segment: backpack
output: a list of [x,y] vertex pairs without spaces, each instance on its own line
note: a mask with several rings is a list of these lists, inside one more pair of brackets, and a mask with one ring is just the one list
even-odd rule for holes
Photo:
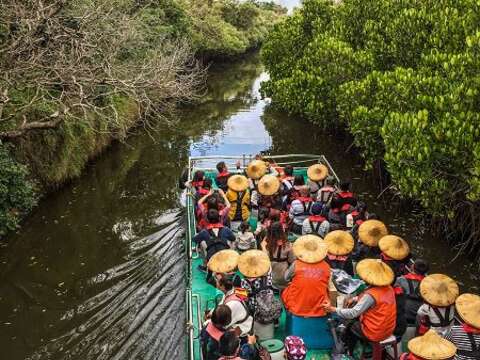
[[270,287],[266,286],[266,277],[262,277],[262,286],[260,290],[253,295],[255,298],[255,305],[251,312],[254,316],[254,320],[262,324],[271,324],[280,317],[282,310],[282,305],[280,301],[276,298],[273,291]]
[[272,360],[271,356],[267,349],[265,349],[262,345],[257,342],[255,345],[255,360]]
[[214,231],[211,229],[208,230],[210,236],[209,240],[205,243],[207,243],[207,247],[206,249],[207,255],[206,257],[207,261],[216,253],[222,250],[229,249],[231,249],[230,248],[226,240],[220,238],[220,230],[218,231],[218,235],[216,235]]

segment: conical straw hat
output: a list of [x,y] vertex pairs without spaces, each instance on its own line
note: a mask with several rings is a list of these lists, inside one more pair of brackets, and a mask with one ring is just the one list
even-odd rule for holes
[[416,337],[412,339],[408,342],[408,347],[409,351],[418,357],[429,360],[441,360],[448,359],[452,357],[456,354],[457,349],[455,345],[451,342],[439,336],[435,330],[429,330],[422,336]]
[[266,173],[267,169],[265,162],[261,160],[253,160],[248,166],[246,171],[248,176],[252,179],[258,179],[262,177]]
[[307,171],[307,175],[310,180],[315,181],[320,181],[325,179],[328,175],[328,169],[325,165],[321,164],[317,164],[310,166]]
[[240,255],[238,262],[238,267],[240,272],[246,277],[250,278],[254,278],[263,276],[268,273],[271,266],[269,256],[264,252],[260,250],[249,250]]
[[340,256],[350,254],[354,247],[354,240],[352,236],[349,232],[341,230],[336,230],[331,232],[326,235],[324,240],[328,247],[328,252],[331,254]]
[[236,268],[238,264],[239,255],[235,250],[222,250],[214,254],[210,259],[208,263],[208,267],[212,272],[219,273],[226,273],[233,272]]
[[454,303],[459,294],[459,288],[456,282],[451,278],[445,275],[441,274],[433,274],[426,277],[421,281],[420,286],[420,291],[421,295],[425,301],[434,306],[445,307],[450,305]]
[[295,256],[300,260],[307,263],[317,263],[321,261],[326,257],[328,248],[327,246],[320,237],[313,235],[305,235],[298,238],[293,245],[293,251]]
[[265,175],[259,180],[258,187],[260,194],[267,196],[273,195],[274,194],[279,190],[280,186],[280,182],[278,178],[272,175]]
[[389,285],[393,282],[394,278],[394,274],[392,269],[386,264],[379,259],[364,259],[357,264],[356,269],[357,273],[362,280],[371,285],[378,286],[385,286]]
[[393,235],[387,235],[381,238],[378,245],[381,251],[389,257],[395,260],[402,260],[406,258],[410,253],[410,248],[407,242],[401,238],[397,236]]
[[228,180],[227,184],[230,189],[237,192],[245,191],[248,187],[248,180],[245,176],[241,175],[232,175]]
[[378,220],[372,219],[373,220],[368,220],[363,223],[359,226],[358,233],[359,238],[361,242],[369,246],[373,247],[377,246],[380,239],[388,234],[388,231],[384,223]]
[[461,295],[457,298],[455,303],[457,312],[463,321],[469,325],[475,328],[480,329],[480,296],[475,294],[466,293]]

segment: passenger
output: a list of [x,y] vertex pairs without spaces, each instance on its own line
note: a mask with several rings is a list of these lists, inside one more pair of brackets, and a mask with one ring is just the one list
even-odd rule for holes
[[416,259],[413,268],[413,272],[399,277],[396,282],[396,285],[402,288],[406,298],[405,311],[406,321],[409,326],[416,326],[417,311],[423,302],[422,296],[421,298],[419,287],[420,283],[425,277],[429,269],[428,263],[422,259]]
[[289,216],[291,223],[291,231],[298,235],[302,234],[303,223],[308,217],[311,213],[311,208],[313,204],[313,199],[309,195],[309,190],[307,186],[299,187],[300,196],[296,199],[292,201],[289,211]]
[[353,264],[351,256],[351,253],[354,247],[354,240],[352,236],[349,232],[340,230],[336,230],[327,234],[324,240],[328,247],[328,251],[327,260],[332,269],[338,269],[343,270],[352,276],[354,275]]
[[260,208],[266,208],[270,209],[274,208],[277,209],[281,209],[282,206],[280,197],[278,193],[280,186],[280,182],[278,178],[272,175],[265,175],[259,180],[258,185],[259,198],[258,203]]
[[256,336],[250,336],[246,337],[247,341],[243,343],[235,331],[227,331],[221,336],[219,344],[219,351],[221,356],[217,360],[253,360],[257,358],[257,354],[256,350],[254,346],[256,342]]
[[292,192],[290,194],[289,201],[288,199],[288,204],[291,204],[291,202],[301,196],[300,191],[300,189],[305,187],[305,180],[303,176],[301,175],[296,175],[294,178],[294,183]]
[[317,235],[323,238],[326,236],[330,229],[330,224],[324,215],[325,215],[324,210],[324,205],[318,202],[314,202],[311,208],[311,215],[306,218],[303,222],[302,229],[302,235],[311,234]]
[[359,226],[365,221],[366,221],[368,216],[367,207],[366,203],[359,201],[358,201],[357,205],[353,210],[352,212],[347,215],[346,222],[346,227],[351,230],[354,235],[357,231]]
[[330,267],[325,260],[327,253],[327,246],[318,236],[310,235],[304,235],[296,240],[293,246],[293,249],[296,259],[286,272],[285,276],[285,280],[290,282],[281,295],[282,300],[287,311],[296,316],[309,317],[321,317],[326,315],[325,309],[322,305],[329,300],[329,284],[331,273]]
[[248,180],[245,176],[239,175],[234,175],[229,178],[228,183],[228,190],[226,196],[230,203],[231,204],[229,214],[229,218],[231,222],[231,226],[232,230],[236,230],[242,221],[248,221],[250,214],[250,195],[247,190],[248,186]]
[[393,287],[395,293],[396,311],[396,326],[393,334],[396,336],[397,342],[401,342],[402,338],[406,331],[408,326],[406,319],[405,309],[406,305],[406,298],[405,294],[400,286],[394,284]]
[[230,249],[229,242],[235,242],[235,237],[231,230],[220,222],[219,212],[213,208],[208,211],[207,218],[209,224],[207,228],[201,231],[194,236],[193,240],[197,246],[201,255],[203,255],[205,263],[198,268],[202,271],[206,271],[206,262],[217,252],[226,249]]
[[382,260],[386,263],[391,267],[395,274],[396,278],[403,275],[407,273],[407,264],[410,259],[410,248],[407,242],[401,238],[397,236],[393,235],[386,235],[380,239],[379,244],[379,248],[381,252],[380,256]]
[[211,280],[207,278],[207,279],[211,285],[216,286],[215,278],[220,276],[226,276],[232,279],[234,284],[240,286],[241,280],[237,274],[236,275],[236,271],[238,264],[239,254],[235,250],[227,249],[219,251],[213,255],[210,259],[207,264]]
[[302,338],[295,336],[287,336],[284,341],[285,355],[285,360],[305,360],[307,355],[307,350],[304,342]]
[[237,331],[244,340],[245,343],[247,336],[251,330],[253,325],[253,319],[249,312],[246,293],[236,290],[232,278],[227,276],[216,277],[216,287],[225,294],[220,303],[226,305],[231,309],[232,319],[228,327]]
[[[227,198],[223,190],[219,189],[216,192],[212,189],[198,201],[197,208],[197,228],[200,230],[207,228],[208,224],[207,216],[209,209],[214,209],[218,211],[220,218],[220,222],[226,226],[227,226],[229,221],[228,216],[230,209],[230,203]],[[206,179],[205,182],[206,182],[210,179]],[[219,200],[220,197],[222,201]]]
[[293,173],[294,169],[292,165],[287,165],[284,169],[284,175],[281,179],[281,186],[280,193],[282,197],[282,203],[287,204],[289,197],[290,199],[290,194],[293,190],[294,182],[294,178]]
[[266,169],[266,174],[271,175],[277,177],[279,177],[281,173],[281,171],[283,171],[281,167],[276,164],[272,159],[263,159],[264,163],[265,161]]
[[455,304],[457,315],[455,323],[447,333],[446,335],[446,339],[452,342],[457,348],[457,352],[454,358],[456,360],[476,360],[480,359],[480,296],[473,294],[463,294],[458,297]]
[[411,339],[408,343],[408,353],[404,353],[400,356],[400,360],[440,360],[461,359],[455,355],[457,349],[453,343],[441,337],[434,331],[430,330],[424,335]]
[[194,174],[191,183],[190,181],[190,186],[197,191],[201,188],[203,188],[205,179],[205,174],[203,171],[199,170],[196,170]]
[[378,244],[381,238],[387,235],[388,231],[384,223],[378,220],[372,220],[368,220],[361,224],[358,229],[358,240],[355,247],[352,257],[355,262],[358,262],[364,259],[369,258],[377,258],[380,254],[380,249],[378,248]]
[[210,319],[206,321],[206,326],[202,330],[200,334],[200,341],[203,357],[206,360],[216,360],[220,357],[219,346],[220,339],[227,330],[227,326],[231,323],[231,311],[229,307],[225,305],[218,305],[213,311]]
[[326,184],[318,191],[317,200],[327,206],[330,206],[332,200],[336,192],[335,183],[335,178],[332,176],[328,176],[325,181]]
[[278,289],[283,289],[287,284],[284,277],[286,272],[290,265],[294,262],[295,258],[291,244],[288,240],[287,236],[281,223],[279,222],[274,222],[267,231],[267,235],[263,240],[261,244],[261,249],[268,254],[271,262],[273,281],[273,286]]
[[351,183],[347,181],[340,183],[340,190],[333,198],[331,202],[331,208],[334,210],[340,211],[344,205],[348,204],[354,207],[358,204],[355,195],[350,191]]
[[228,170],[226,163],[222,161],[223,162],[219,162],[216,166],[218,173],[215,180],[218,187],[224,191],[225,193],[228,189],[228,185],[227,187],[228,180],[231,175]]
[[255,214],[255,216],[258,215],[259,201],[258,186],[259,180],[267,173],[267,168],[265,162],[261,160],[252,160],[247,167],[246,172],[248,179],[249,183],[250,199],[251,207]]
[[308,179],[307,185],[310,191],[310,195],[313,199],[317,198],[319,190],[324,187],[324,181],[328,175],[328,169],[326,165],[320,164],[316,164],[311,166],[307,169],[307,173]]
[[266,208],[261,208],[259,211],[257,222],[257,226],[255,230],[254,235],[258,238],[262,239],[266,236],[268,227],[270,226],[271,222],[269,215],[270,215],[270,209]]
[[202,181],[202,186],[197,188],[196,189],[195,197],[194,198],[196,203],[198,204],[199,200],[206,196],[207,195],[212,191],[212,180],[210,179],[206,179]]
[[358,340],[370,342],[380,342],[386,339],[392,335],[396,326],[396,306],[394,289],[391,285],[394,279],[394,274],[392,270],[389,266],[378,259],[366,259],[358,263],[356,269],[358,276],[370,286],[357,297],[353,298],[352,302],[357,303],[351,308],[338,309],[332,306],[328,302],[324,304],[326,311],[330,313],[334,312],[342,318],[349,320],[356,319],[348,325],[345,337],[345,343],[349,350],[350,355],[353,355],[353,350]]
[[433,274],[424,278],[420,284],[420,293],[425,302],[417,311],[417,322],[419,325],[418,332],[421,336],[429,329],[435,330],[440,336],[444,336],[449,329],[454,319],[454,303],[459,294],[459,288],[456,282],[448,276],[441,274]]
[[257,243],[255,236],[251,230],[250,222],[244,220],[239,227],[239,231],[236,236],[235,249],[236,249],[242,252],[252,249],[256,249]]

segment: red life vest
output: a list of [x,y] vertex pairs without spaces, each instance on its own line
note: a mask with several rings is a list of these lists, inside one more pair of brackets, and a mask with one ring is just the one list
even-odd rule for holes
[[[318,232],[322,223],[327,220],[326,219],[326,218],[322,216],[318,215],[312,215],[308,217],[308,220],[312,231],[316,234],[318,234]],[[316,227],[315,225],[316,223]]]
[[214,326],[212,322],[210,321],[207,326],[206,329],[207,333],[214,339],[217,341],[219,341],[221,337],[224,333],[226,331],[223,331]]
[[403,353],[402,355],[401,353],[399,360],[425,360],[419,357],[418,357],[411,353]]
[[213,224],[208,224],[206,228],[209,229],[216,229],[214,228],[218,229],[222,228],[225,226],[221,223],[217,223]]
[[340,255],[327,254],[328,259],[331,261],[339,261],[344,262],[348,260],[349,256],[347,255],[342,256]]
[[404,278],[408,280],[414,280],[420,282],[425,278],[425,275],[422,275],[413,273],[409,273],[405,275],[404,274]]
[[217,177],[218,178],[222,178],[227,177],[231,174],[226,170],[224,170],[218,174]]
[[329,203],[336,191],[334,187],[330,186],[323,186],[319,191],[319,193],[318,200],[324,203]]
[[380,287],[373,287],[366,290],[360,297],[368,294],[374,298],[375,302],[374,306],[373,306],[360,316],[361,328],[364,335],[370,340],[376,342],[382,341],[392,335],[396,325],[396,307],[395,292],[391,286],[384,286]]
[[297,316],[318,317],[327,315],[322,306],[329,298],[328,285],[331,272],[330,267],[326,261],[322,261],[314,264],[305,263],[297,259],[295,262],[295,272],[292,280],[286,289],[282,292],[281,296],[287,310]]
[[191,184],[193,187],[197,189],[203,187],[204,185],[204,181],[202,180],[200,181],[192,181]]
[[199,195],[203,196],[208,194],[210,190],[205,188],[198,188],[197,191]]
[[354,196],[355,195],[351,192],[339,192],[338,195],[340,198],[346,199],[349,198],[353,198]]

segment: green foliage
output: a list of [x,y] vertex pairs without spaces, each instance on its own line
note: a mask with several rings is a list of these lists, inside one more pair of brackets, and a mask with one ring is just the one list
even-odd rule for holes
[[277,24],[267,40],[262,54],[271,79],[263,85],[263,94],[272,97],[273,103],[291,112],[300,114],[323,127],[348,127],[369,166],[383,158],[394,183],[404,196],[418,199],[433,215],[452,216],[452,205],[462,201],[480,201],[480,2],[473,0],[380,0],[344,0],[339,6],[325,0],[305,0],[303,8],[287,21]]
[[16,162],[12,157],[7,146],[0,143],[0,236],[4,235],[7,231],[16,229],[21,217],[24,213],[28,212],[36,205],[36,198],[33,185],[28,179],[28,172],[26,167]]

